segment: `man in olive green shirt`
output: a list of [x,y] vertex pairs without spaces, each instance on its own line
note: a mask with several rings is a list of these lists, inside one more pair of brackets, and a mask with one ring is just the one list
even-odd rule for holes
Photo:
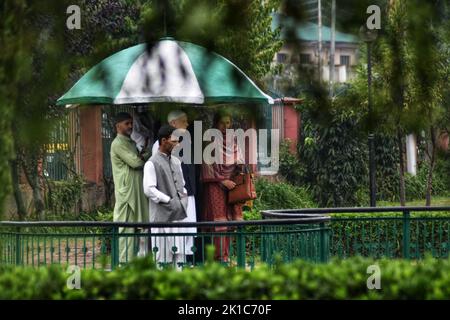
[[[115,222],[149,222],[149,217],[148,200],[145,195],[143,189],[143,169],[145,162],[149,157],[150,153],[144,149],[144,153],[139,153],[135,143],[130,137],[132,132],[133,123],[131,115],[127,113],[122,112],[117,114],[115,121],[115,126],[117,134],[111,145],[111,160],[115,194],[115,201],[114,214],[113,218]],[[131,260],[135,254],[137,245],[136,237],[130,236],[120,236],[126,233],[135,233],[134,228],[119,228],[119,263],[123,264]]]

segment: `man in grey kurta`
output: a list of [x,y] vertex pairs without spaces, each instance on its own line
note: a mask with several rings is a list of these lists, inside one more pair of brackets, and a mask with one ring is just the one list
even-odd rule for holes
[[[159,149],[144,166],[144,178],[143,185],[145,194],[149,197],[150,217],[151,221],[164,223],[171,222],[180,222],[186,218],[186,213],[188,198],[181,166],[181,162],[178,158],[171,156],[173,147],[178,144],[178,137],[172,135],[175,128],[165,124],[158,132]],[[174,236],[174,234],[181,232],[178,228],[152,228],[151,232],[158,235],[152,237],[152,246],[158,249],[156,253],[156,259],[158,263],[173,263],[178,268],[182,267],[179,265],[187,262],[185,257],[186,251],[185,244],[183,236]]]
[[[148,201],[144,193],[142,184],[143,178],[143,167],[149,156],[149,152],[139,153],[134,142],[130,137],[133,125],[131,114],[121,112],[116,117],[115,124],[117,135],[111,145],[111,160],[115,194],[114,222],[149,222],[149,218]],[[134,228],[119,228],[119,263],[129,262],[135,254],[137,243],[134,236],[120,236],[122,234],[135,232]]]

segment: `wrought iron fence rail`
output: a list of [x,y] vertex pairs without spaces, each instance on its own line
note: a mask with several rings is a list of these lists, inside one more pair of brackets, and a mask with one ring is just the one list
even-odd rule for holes
[[[319,216],[305,215],[291,219],[276,219],[252,221],[179,223],[129,223],[84,221],[56,222],[0,222],[0,264],[30,265],[37,266],[58,263],[72,264],[94,268],[104,267],[112,269],[126,263],[144,249],[147,255],[151,254],[157,265],[189,266],[203,264],[206,256],[205,249],[208,244],[214,244],[216,248],[215,259],[232,266],[253,268],[257,263],[274,263],[278,254],[283,261],[292,261],[299,258],[319,262],[326,262],[329,250],[327,241],[329,230],[325,224],[331,218]],[[176,257],[181,252],[191,254],[191,260],[178,261]],[[187,248],[185,244],[187,238],[191,238],[192,247]],[[187,232],[185,228],[196,228],[197,232]],[[225,227],[226,231],[215,230],[218,227]],[[96,233],[88,233],[90,229],[95,229]],[[104,264],[100,263],[102,257]],[[220,242],[220,248],[216,245]]]
[[[159,265],[180,265],[189,266],[203,264],[206,254],[205,249],[208,244],[216,244],[216,259],[233,266],[252,268],[259,263],[273,264],[279,256],[283,261],[288,262],[298,258],[318,262],[326,262],[330,255],[344,258],[355,255],[374,257],[406,258],[419,259],[428,253],[438,258],[448,257],[450,250],[450,216],[426,217],[410,216],[414,212],[434,212],[439,211],[450,212],[450,207],[385,207],[383,208],[324,208],[285,210],[269,210],[261,212],[265,220],[221,222],[171,223],[133,223],[78,221],[50,221],[28,222],[6,221],[0,223],[0,264],[31,265],[42,265],[53,263],[80,264],[84,267],[98,268],[104,266],[113,269],[119,265],[127,262],[140,251],[139,247],[143,238],[147,243],[148,252]],[[164,256],[175,256],[182,252],[192,252],[191,261],[166,261],[166,257],[160,258],[164,249]],[[334,217],[331,213],[363,213],[363,216]],[[190,249],[185,243],[188,238],[192,239]],[[107,262],[101,265],[100,257]],[[388,215],[379,216],[380,212]]]
[[278,225],[301,224],[309,224],[329,222],[331,218],[326,216],[316,216],[299,217],[290,219],[270,220],[259,220],[237,221],[209,222],[180,222],[158,223],[142,223],[120,222],[94,221],[28,221],[24,222],[18,221],[4,221],[0,222],[0,227],[116,227],[141,228],[146,229],[150,228],[191,227],[216,227],[220,226],[229,227],[252,226],[263,225]]
[[[415,259],[423,258],[427,253],[437,258],[448,258],[450,250],[450,206],[422,207],[416,206],[409,207],[320,208],[297,209],[287,210],[267,210],[262,212],[264,217],[273,217],[290,219],[299,215],[308,214],[330,215],[331,219],[329,224],[331,229],[330,238],[330,255],[344,258],[355,255],[379,258],[380,257]],[[429,212],[449,212],[448,216],[410,216],[416,212],[424,213]],[[333,214],[350,214],[347,216],[333,216]]]
[[263,210],[262,213],[266,216],[276,215],[281,218],[284,215],[292,217],[292,214],[324,214],[347,213],[380,213],[403,212],[425,212],[446,211],[450,211],[450,206],[428,206],[430,207],[422,206],[397,206],[393,207],[350,207],[328,208],[309,208],[293,209],[271,210]]

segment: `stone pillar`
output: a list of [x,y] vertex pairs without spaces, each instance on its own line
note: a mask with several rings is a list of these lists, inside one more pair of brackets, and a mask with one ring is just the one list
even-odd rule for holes
[[416,142],[416,138],[414,134],[411,134],[406,136],[406,152],[407,168],[407,172],[414,176],[417,174],[417,155]]
[[97,185],[103,185],[103,157],[102,134],[102,107],[100,106],[89,105],[80,107],[80,127],[81,149],[81,170],[82,174],[87,181],[94,183]]
[[284,110],[284,140],[289,139],[291,142],[290,146],[290,150],[292,153],[296,153],[297,146],[299,137],[300,123],[300,115],[294,107],[294,103],[285,103]]

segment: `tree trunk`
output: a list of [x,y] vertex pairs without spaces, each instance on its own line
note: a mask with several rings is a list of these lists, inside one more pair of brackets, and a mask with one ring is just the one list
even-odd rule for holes
[[112,206],[112,198],[114,194],[114,184],[112,178],[108,178],[104,177],[103,179],[104,183],[105,201],[105,206],[109,208],[113,207]]
[[45,211],[44,213],[45,205],[43,199],[39,181],[38,166],[38,154],[32,151],[28,159],[24,159],[24,164],[23,166],[26,178],[32,189],[33,193],[33,201],[35,209],[36,214],[40,220],[45,220]]
[[405,178],[404,175],[405,170],[404,169],[403,143],[403,135],[402,131],[399,127],[397,130],[397,140],[399,152],[399,193],[401,207],[406,205]]
[[18,218],[22,221],[26,219],[27,211],[22,191],[20,188],[20,169],[23,164],[23,154],[21,148],[17,146],[19,145],[18,139],[17,126],[13,120],[12,127],[12,131],[11,129],[12,136],[14,143],[14,147],[16,155],[16,158],[10,161],[11,177],[12,181],[13,193],[17,209]]
[[433,179],[433,173],[436,161],[436,154],[437,150],[436,141],[436,135],[437,135],[436,131],[432,125],[430,128],[431,139],[431,143],[429,157],[429,162],[430,160],[427,178],[426,195],[426,206],[431,206],[432,187]]
[[33,196],[36,213],[39,218],[40,222],[45,220],[45,205],[40,188],[39,184],[38,177],[36,174],[33,178],[35,180],[33,190]]
[[20,182],[19,178],[20,174],[19,167],[20,169],[20,163],[19,165],[20,160],[16,159],[10,162],[11,173],[12,181],[13,192],[17,210],[18,217],[20,221],[24,221],[27,215],[26,207],[20,187]]

